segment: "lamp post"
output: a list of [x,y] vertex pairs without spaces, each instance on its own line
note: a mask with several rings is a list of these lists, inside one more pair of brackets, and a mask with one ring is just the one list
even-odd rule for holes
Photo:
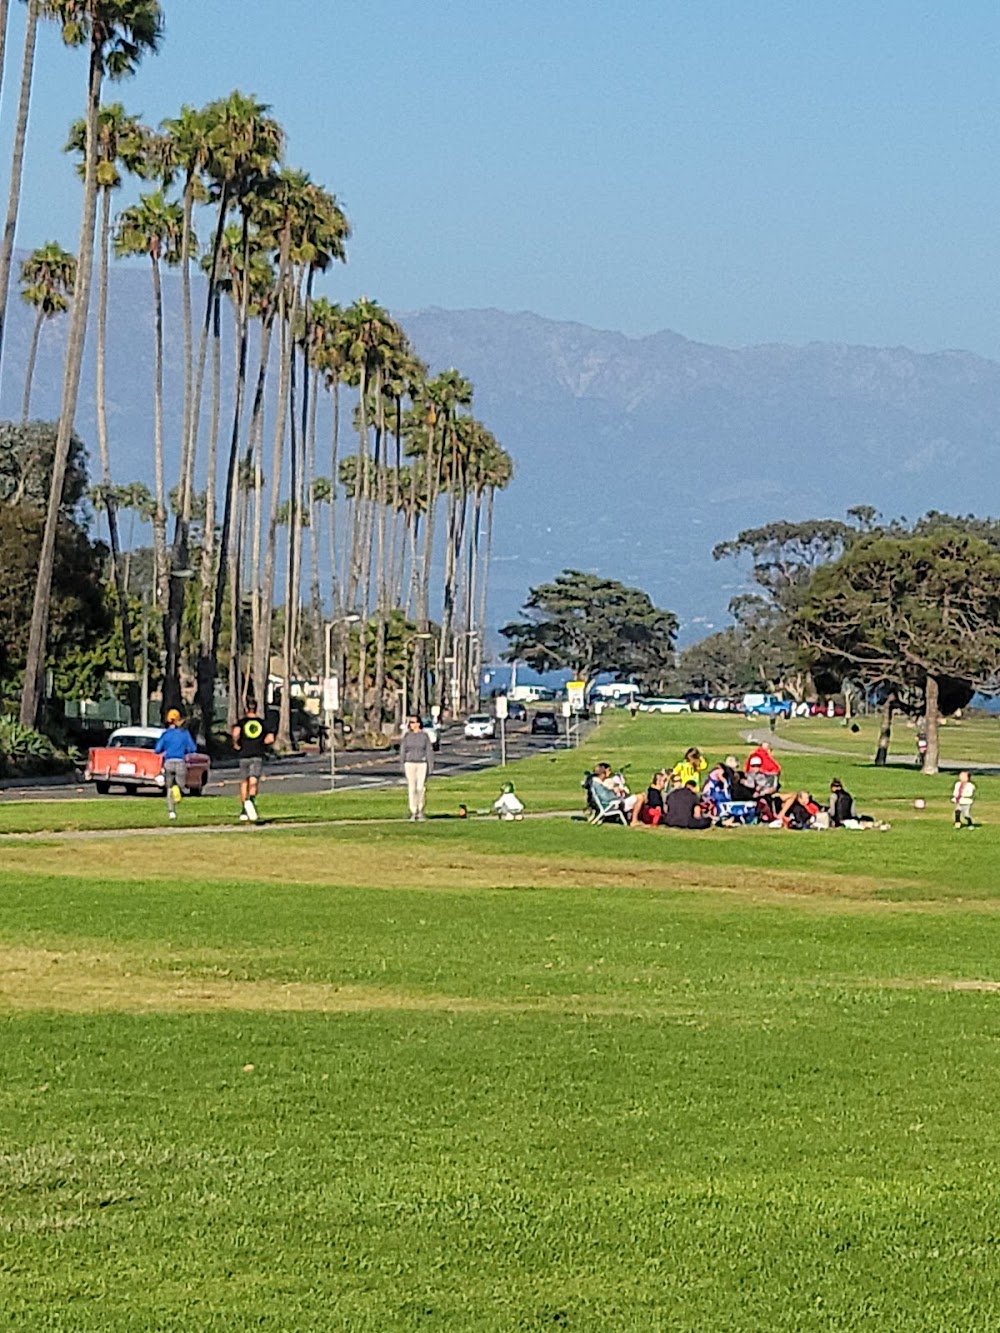
[[323,702],[327,728],[330,762],[329,776],[331,792],[335,790],[336,773],[335,760],[335,714],[339,707],[339,683],[332,673],[332,641],[333,631],[341,625],[348,625],[359,622],[361,618],[357,613],[333,619],[325,624],[325,664],[323,690]]

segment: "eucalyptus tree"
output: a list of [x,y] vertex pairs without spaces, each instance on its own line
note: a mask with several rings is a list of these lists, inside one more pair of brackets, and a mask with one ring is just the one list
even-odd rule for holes
[[20,712],[22,725],[35,725],[41,700],[56,537],[59,519],[59,509],[77,403],[89,305],[97,201],[98,119],[104,77],[121,78],[133,73],[145,53],[155,51],[162,33],[162,14],[158,0],[46,0],[52,12],[62,24],[63,41],[72,46],[85,46],[88,52],[86,153],[77,278],[65,356],[63,389],[49,501],[38,566]]
[[22,262],[20,271],[22,300],[35,309],[35,317],[27,362],[22,408],[22,422],[29,420],[32,382],[40,334],[44,322],[66,312],[73,292],[76,274],[76,258],[53,241],[35,249],[27,259]]
[[[38,20],[47,12],[47,0],[28,0],[19,99],[12,149],[7,211],[3,234],[0,240],[0,364],[2,357],[13,252],[19,207],[35,55]],[[8,11],[8,0],[3,0],[0,9],[0,78],[2,78]]]

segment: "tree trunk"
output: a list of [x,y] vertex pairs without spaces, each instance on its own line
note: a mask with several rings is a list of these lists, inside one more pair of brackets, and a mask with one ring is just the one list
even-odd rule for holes
[[328,519],[328,532],[331,590],[331,603],[334,618],[343,614],[343,606],[341,598],[341,584],[337,574],[336,547],[336,512],[338,485],[339,419],[340,415],[339,392],[339,377],[334,377],[331,388],[333,396],[331,438],[331,489]]
[[[0,251],[0,363],[2,358],[10,280],[10,275],[22,180],[26,136],[29,113],[40,0],[29,0],[22,66],[20,93],[12,153],[8,207]],[[0,21],[0,37],[5,42],[7,18],[7,0],[4,0]]]
[[[209,711],[214,715],[214,673],[210,681],[207,676],[215,593],[217,554],[216,511],[217,466],[221,405],[222,360],[221,353],[221,301],[217,293],[213,309],[212,370],[212,391],[206,466],[205,512],[200,568],[199,639],[196,679],[197,706],[202,718],[202,727],[210,726]],[[237,336],[237,358],[239,340]]]
[[2,88],[4,70],[6,39],[8,22],[9,0],[0,0],[0,88]]
[[873,760],[875,767],[884,767],[887,762],[891,737],[892,719],[896,701],[895,695],[890,694],[883,705],[877,750]]
[[164,630],[167,649],[167,666],[163,688],[163,709],[179,708],[180,696],[176,657],[172,663],[169,639],[170,619],[168,601],[170,587],[166,545],[167,517],[163,448],[163,314],[159,262],[155,251],[151,256],[151,264],[154,305],[154,402],[153,407],[154,447],[155,509],[153,528],[154,548],[157,565],[157,598],[164,621]]
[[[98,301],[96,327],[95,382],[97,435],[101,462],[102,489],[107,515],[112,565],[122,631],[125,668],[130,674],[136,670],[126,572],[121,563],[117,505],[112,479],[107,419],[106,370],[109,247],[111,227],[111,196],[109,188],[101,191],[101,215],[98,239]],[[133,719],[139,715],[140,695],[138,684],[134,682],[129,684],[129,701]]]
[[[301,488],[300,445],[297,416],[298,388],[296,369],[296,341],[294,335],[298,285],[297,279],[293,286],[293,302],[287,346],[289,361],[289,486],[288,533],[285,578],[285,611],[283,632],[284,682],[281,699],[276,745],[282,749],[295,748],[291,724],[291,688],[296,662],[301,536]],[[308,292],[306,317],[308,334]]]
[[[320,579],[319,554],[320,539],[317,527],[317,510],[314,491],[316,479],[316,431],[320,373],[318,369],[312,373],[312,391],[310,396],[306,460],[305,490],[307,509],[307,521],[310,544],[310,602],[311,634],[314,652],[321,655],[324,631],[323,608]],[[322,661],[312,674],[320,674]]]
[[250,582],[252,589],[252,638],[250,660],[250,672],[254,693],[263,706],[266,702],[267,685],[266,672],[266,656],[261,645],[261,558],[263,511],[263,490],[264,480],[262,468],[263,426],[263,407],[273,318],[269,316],[262,321],[260,333],[260,349],[257,381],[249,431],[249,444],[254,460],[254,482],[253,529]]
[[[206,734],[210,734],[214,711],[214,688],[230,552],[231,535],[238,478],[239,450],[246,376],[248,333],[249,276],[242,283],[237,335],[239,347],[238,371],[234,401],[222,522],[219,539],[212,623],[208,654],[199,658],[198,679],[200,703],[206,727]],[[249,218],[244,210],[242,243],[245,275],[249,274]],[[231,578],[238,579],[239,571],[237,567],[232,572]],[[234,626],[234,642],[238,644],[238,634]]]
[[923,774],[936,775],[939,771],[939,683],[936,677],[928,675],[925,688],[925,731],[927,743],[922,769]]
[[32,728],[38,720],[43,687],[56,539],[77,402],[85,341],[93,262],[97,193],[96,160],[97,132],[103,69],[101,54],[92,37],[89,59],[84,190],[76,281],[64,366],[64,378],[45,527],[39,555],[20,711],[21,724]]
[[277,279],[278,293],[277,319],[279,328],[279,377],[275,407],[270,486],[271,490],[268,529],[264,555],[264,575],[261,595],[259,656],[254,665],[255,682],[259,678],[264,682],[265,692],[269,673],[275,576],[276,549],[285,435],[289,388],[289,370],[286,343],[291,336],[285,291],[287,280],[287,239],[283,244],[283,258]]
[[32,384],[41,329],[45,316],[41,303],[38,307],[34,323],[27,362],[24,391],[22,405],[22,423],[27,424],[30,413],[30,405]]

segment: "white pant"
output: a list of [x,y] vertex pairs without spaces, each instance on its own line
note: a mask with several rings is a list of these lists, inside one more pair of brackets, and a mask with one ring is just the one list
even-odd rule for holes
[[428,765],[424,762],[405,762],[404,767],[408,790],[409,808],[411,815],[419,815],[423,813],[425,801],[425,786],[427,777]]

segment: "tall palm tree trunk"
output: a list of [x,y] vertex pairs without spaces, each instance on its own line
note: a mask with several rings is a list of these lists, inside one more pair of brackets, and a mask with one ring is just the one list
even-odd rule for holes
[[22,424],[27,424],[30,414],[30,407],[31,393],[38,347],[41,330],[45,316],[43,307],[39,305],[34,322],[28,355],[22,403]]
[[342,589],[342,580],[338,578],[336,551],[338,475],[339,431],[340,406],[339,391],[339,378],[335,375],[332,382],[331,390],[333,397],[331,439],[331,489],[328,520],[328,537],[331,589],[331,600],[334,618],[343,614]]
[[[155,512],[153,526],[154,549],[157,563],[157,596],[165,622],[165,636],[169,629],[168,612],[168,594],[169,588],[166,539],[167,527],[167,500],[166,496],[163,449],[163,320],[162,291],[158,256],[154,248],[151,257],[151,262],[154,308],[154,448]],[[164,684],[164,709],[178,706],[179,698],[168,698],[169,669]]]
[[[207,654],[199,657],[198,678],[199,696],[206,727],[206,735],[210,733],[214,709],[214,686],[230,552],[230,541],[238,476],[239,451],[245,390],[248,344],[249,267],[249,218],[244,209],[242,243],[244,280],[242,284],[237,333],[239,352],[238,374],[235,389],[224,504],[219,543],[212,624]],[[233,568],[232,577],[238,579],[238,568]]]
[[250,672],[254,691],[262,705],[266,700],[267,685],[266,674],[266,655],[262,647],[261,582],[261,557],[264,504],[263,499],[264,479],[262,465],[263,431],[263,408],[273,317],[269,315],[262,321],[257,382],[249,432],[249,444],[254,460],[253,489],[254,493],[252,550],[250,563],[252,595],[251,608],[252,621],[251,662]]
[[[118,503],[113,487],[107,417],[106,368],[109,247],[111,227],[111,194],[109,189],[102,189],[98,243],[98,278],[95,367],[96,424],[101,465],[102,490],[107,516],[113,574],[122,632],[125,667],[130,674],[135,672],[135,660],[126,573],[122,564],[118,517]],[[129,702],[134,717],[138,716],[140,703],[138,686],[133,682],[129,686]]]
[[[20,93],[12,153],[8,205],[2,241],[0,245],[0,364],[2,358],[9,292],[10,276],[23,172],[24,155],[30,103],[38,20],[42,0],[29,0],[22,65]],[[5,44],[8,0],[4,0],[0,21],[0,39]],[[0,72],[2,72],[2,51],[0,51]]]
[[[495,491],[494,486],[489,486],[487,490],[485,528],[481,566],[477,626],[480,636],[480,656],[482,656],[486,627],[488,584],[492,546],[494,501]],[[479,664],[482,668],[482,659]]]
[[[288,343],[289,365],[289,496],[287,552],[285,574],[285,610],[283,632],[284,683],[282,691],[276,740],[280,748],[292,748],[295,743],[291,728],[291,689],[296,665],[301,535],[301,493],[300,444],[297,426],[297,391],[296,350],[293,313]],[[297,302],[293,296],[293,312]]]
[[[209,684],[202,676],[210,642],[216,580],[217,538],[216,530],[217,502],[216,498],[219,436],[220,430],[222,373],[221,336],[212,336],[212,383],[209,428],[206,458],[205,514],[200,565],[199,644],[196,672],[196,688],[197,702],[204,726],[206,716],[205,705]],[[222,333],[218,326],[221,320],[221,298],[216,294],[213,312],[213,335]],[[214,711],[214,679],[211,683]],[[237,338],[237,359],[239,354]]]
[[310,553],[310,593],[309,598],[311,635],[314,652],[319,652],[323,637],[323,606],[321,593],[319,552],[320,536],[317,530],[317,509],[315,495],[316,471],[316,438],[317,416],[320,381],[320,371],[317,367],[312,373],[312,384],[307,432],[305,489],[307,522]]
[[2,88],[3,77],[4,73],[6,40],[8,22],[9,0],[0,0],[0,88]]
[[287,343],[291,336],[285,290],[288,278],[284,263],[278,277],[279,371],[272,449],[270,489],[270,510],[264,556],[264,575],[261,593],[259,655],[254,667],[254,679],[268,681],[275,583],[276,547],[278,533],[281,483],[288,402],[290,372]]
[[88,75],[85,173],[77,272],[65,355],[63,387],[45,526],[39,555],[20,711],[21,725],[34,726],[38,718],[42,694],[56,539],[77,402],[85,341],[93,263],[97,194],[96,153],[98,120],[103,70],[102,54],[92,39]]

